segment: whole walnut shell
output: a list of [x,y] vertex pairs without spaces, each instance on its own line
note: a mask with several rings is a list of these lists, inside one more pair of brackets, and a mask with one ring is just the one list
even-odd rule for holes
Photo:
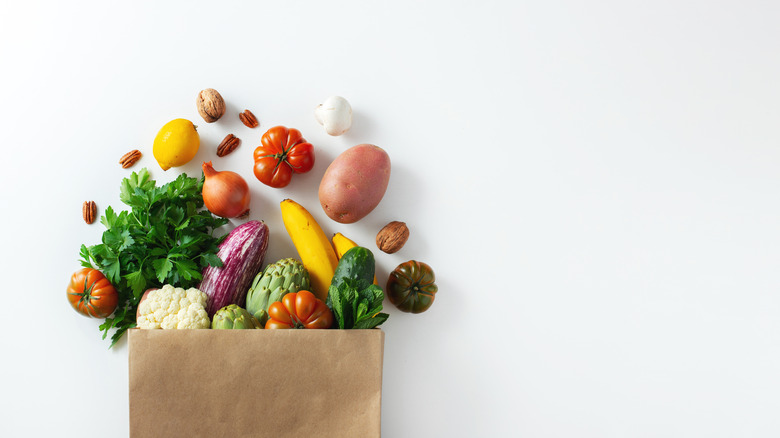
[[203,89],[198,95],[197,100],[197,108],[200,115],[207,123],[213,123],[223,116],[225,112],[225,103],[221,95],[215,90],[211,88]]
[[376,240],[377,247],[382,251],[389,254],[395,253],[403,247],[409,236],[409,230],[404,222],[396,221],[392,221],[382,228],[377,235]]

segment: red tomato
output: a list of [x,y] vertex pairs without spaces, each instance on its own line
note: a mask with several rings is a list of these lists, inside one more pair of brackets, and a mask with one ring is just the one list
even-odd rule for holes
[[103,318],[110,316],[116,308],[118,303],[118,298],[117,293],[114,287],[100,271],[90,268],[83,268],[73,274],[67,289],[67,298],[76,311],[88,317]]
[[295,328],[318,329],[327,329],[331,327],[333,323],[333,315],[331,311],[325,303],[315,297],[310,291],[303,290],[296,293],[291,293],[287,294],[283,297],[281,302],[278,301],[273,303],[269,306],[268,313],[269,318],[265,326],[266,329],[288,329]]
[[304,139],[300,131],[282,126],[277,126],[269,129],[261,138],[261,146],[258,146],[254,152],[254,173],[258,180],[269,186],[276,188],[281,188],[288,185],[293,173],[305,173],[311,170],[314,164],[314,155],[313,146]]

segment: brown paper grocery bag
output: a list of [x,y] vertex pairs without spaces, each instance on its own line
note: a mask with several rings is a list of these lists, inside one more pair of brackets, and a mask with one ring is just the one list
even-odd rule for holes
[[218,437],[380,437],[381,394],[384,334],[380,329],[368,330],[146,330],[134,329],[129,331],[129,390],[130,434],[131,438],[152,437]]

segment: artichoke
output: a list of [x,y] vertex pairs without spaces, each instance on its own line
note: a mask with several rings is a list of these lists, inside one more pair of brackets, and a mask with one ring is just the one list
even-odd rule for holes
[[286,258],[270,264],[259,274],[255,278],[247,294],[246,305],[248,311],[256,317],[263,327],[268,319],[267,311],[271,303],[281,300],[284,295],[302,290],[310,290],[310,277],[308,272],[300,261],[290,258]]
[[212,329],[259,329],[263,327],[255,317],[246,310],[234,304],[231,304],[222,308],[216,312],[213,318],[211,326]]

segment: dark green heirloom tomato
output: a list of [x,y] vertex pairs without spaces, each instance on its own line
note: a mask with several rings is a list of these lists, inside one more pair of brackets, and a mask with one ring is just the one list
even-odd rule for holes
[[431,267],[425,263],[411,260],[397,266],[390,274],[386,289],[389,300],[400,310],[404,312],[421,313],[425,311],[432,305],[438,288],[435,283],[435,276]]

